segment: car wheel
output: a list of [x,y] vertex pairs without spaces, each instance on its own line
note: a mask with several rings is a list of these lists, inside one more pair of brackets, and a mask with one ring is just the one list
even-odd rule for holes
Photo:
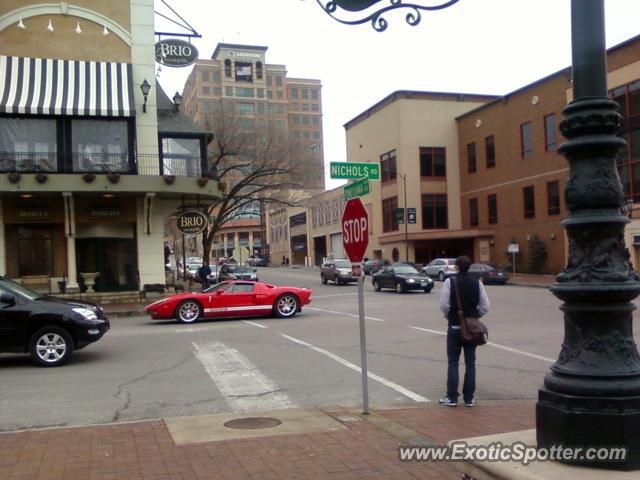
[[373,281],[373,286],[376,292],[377,291],[381,291],[381,288],[378,282],[377,281]]
[[323,274],[321,274],[321,278],[322,284],[327,284],[328,281],[325,275]]
[[445,280],[445,276],[443,272],[441,270],[438,274],[438,280],[442,282]]
[[41,366],[48,367],[55,367],[64,364],[68,359],[73,351],[74,346],[72,338],[67,331],[59,327],[53,326],[48,326],[40,329],[33,334],[29,342],[29,352],[34,362]]
[[404,285],[400,282],[399,282],[397,283],[396,284],[396,293],[405,293],[405,289]]
[[289,318],[294,316],[298,309],[298,300],[296,296],[292,294],[284,294],[277,298],[273,308],[275,315],[281,318]]
[[428,286],[430,287],[427,287],[423,289],[425,293],[429,293],[431,292],[433,287],[432,286]]
[[176,317],[179,322],[187,324],[192,323],[198,320],[202,313],[202,309],[199,303],[193,300],[187,300],[180,303],[176,311]]

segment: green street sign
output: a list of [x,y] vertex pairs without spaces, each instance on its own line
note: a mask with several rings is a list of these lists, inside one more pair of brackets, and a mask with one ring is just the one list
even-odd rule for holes
[[344,199],[348,200],[352,198],[359,197],[368,194],[370,191],[368,178],[364,178],[360,180],[344,187]]
[[330,162],[330,178],[335,179],[357,179],[366,178],[370,180],[380,180],[380,165],[375,163],[338,162]]

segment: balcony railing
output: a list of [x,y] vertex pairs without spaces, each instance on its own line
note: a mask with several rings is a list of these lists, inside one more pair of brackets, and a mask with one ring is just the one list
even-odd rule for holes
[[202,176],[205,164],[200,157],[172,154],[165,155],[143,154],[136,155],[107,153],[74,153],[65,156],[57,153],[39,152],[12,152],[0,151],[0,173],[14,172],[29,173],[36,173],[40,172],[68,174],[97,173],[111,173],[147,175],[168,175],[194,177]]

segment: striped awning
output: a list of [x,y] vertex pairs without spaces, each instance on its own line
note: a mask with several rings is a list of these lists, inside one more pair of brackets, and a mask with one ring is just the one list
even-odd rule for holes
[[120,63],[58,60],[5,56],[0,56],[0,113],[62,115],[108,116],[125,117],[135,115],[132,81],[132,64]]

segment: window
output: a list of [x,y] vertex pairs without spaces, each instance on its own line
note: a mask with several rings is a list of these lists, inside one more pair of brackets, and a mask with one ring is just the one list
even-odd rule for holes
[[383,183],[397,178],[396,157],[396,152],[397,151],[393,150],[380,156],[381,174],[381,182]]
[[253,76],[252,72],[253,66],[251,63],[243,62],[235,62],[235,81],[252,82],[253,80]]
[[312,90],[311,91],[311,99],[316,100],[320,99],[319,98],[319,91],[314,89]]
[[555,151],[557,147],[556,122],[555,114],[551,114],[544,117],[545,131],[545,151]]
[[232,97],[233,95],[233,87],[231,86],[226,86],[225,89],[225,96]]
[[53,250],[52,245],[53,239],[53,235],[50,227],[18,227],[18,276],[32,276],[37,275],[52,276],[53,272]]
[[237,97],[239,97],[250,98],[254,96],[254,89],[252,88],[240,87],[236,87],[235,89],[235,93]]
[[559,181],[547,182],[547,199],[548,215],[558,215],[560,212],[560,204]]
[[283,81],[282,77],[280,76],[274,76],[275,84],[277,87],[282,87]]
[[2,154],[0,160],[0,167],[4,170],[30,170],[57,171],[57,125],[54,119],[40,119],[0,117],[0,150]]
[[210,87],[208,86],[203,86],[202,89],[202,95],[210,95]]
[[619,152],[617,160],[619,175],[623,185],[623,189],[626,197],[636,201],[640,200],[640,79],[612,90],[612,98],[620,105],[620,112],[623,117],[622,126],[619,136],[627,142],[626,148]]
[[271,86],[273,82],[273,77],[271,75],[267,75],[266,78],[266,80],[267,86]]
[[308,116],[302,116],[301,119],[302,117],[302,122],[304,125],[308,125],[310,123],[309,118]]
[[535,218],[535,201],[534,186],[523,187],[523,193],[524,219]]
[[467,151],[468,169],[468,173],[475,173],[476,171],[476,153],[475,142],[474,142],[467,144]]
[[446,194],[426,194],[422,196],[422,229],[444,229],[448,228],[447,198]]
[[74,157],[74,171],[99,171],[116,172],[129,170],[129,144],[127,122],[123,120],[113,121],[89,120],[77,120],[73,119],[71,128],[72,144],[73,152],[78,152]]
[[520,126],[521,146],[521,158],[527,158],[531,156],[533,152],[532,135],[532,127],[530,122],[526,122]]
[[495,167],[495,140],[493,135],[491,136],[485,137],[485,143],[486,165],[487,168],[491,168]]
[[207,71],[202,71],[202,81],[207,82],[209,81],[209,72]]
[[188,138],[166,137],[161,139],[162,143],[162,175],[171,175],[197,177],[201,176],[201,143],[200,139]]
[[488,204],[488,224],[494,224],[498,223],[497,194],[492,194],[487,196]]
[[397,197],[390,197],[392,198],[382,199],[383,232],[397,231],[399,229],[398,224],[396,220],[396,211],[398,204]]
[[469,200],[469,216],[470,226],[475,227],[479,225],[478,202],[477,198],[474,198]]
[[220,83],[221,81],[221,74],[219,71],[216,71],[212,72],[212,81],[215,83]]
[[309,99],[309,93],[308,89],[301,89],[301,98],[306,100]]
[[227,58],[224,62],[225,70],[225,76],[227,77],[231,77],[232,68],[231,61],[228,59]]
[[256,90],[256,94],[257,98],[264,98],[265,94],[264,92],[264,88],[257,88]]
[[311,111],[315,112],[319,112],[320,108],[319,104],[313,103],[315,104],[311,104]]
[[277,91],[275,92],[276,96],[276,99],[283,99],[283,92],[281,91]]
[[256,61],[256,78],[258,79],[262,79],[263,77],[263,66],[262,62],[258,61],[257,63]]
[[305,103],[302,103],[301,106],[301,110],[304,111],[308,112],[309,110],[309,104]]
[[315,125],[320,125],[320,117],[312,117],[312,123]]
[[214,87],[213,90],[214,95],[217,96],[222,96],[222,88],[220,87]]
[[420,173],[422,177],[446,177],[446,159],[445,148],[441,147],[420,147],[419,151],[420,157]]

